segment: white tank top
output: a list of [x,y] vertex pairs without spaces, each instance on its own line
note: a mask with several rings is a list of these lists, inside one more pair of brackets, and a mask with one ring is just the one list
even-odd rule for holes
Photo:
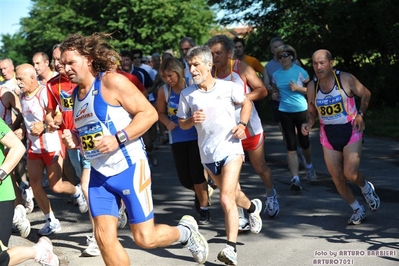
[[46,107],[48,102],[47,93],[45,86],[40,85],[40,89],[33,95],[28,96],[22,93],[21,102],[22,113],[27,132],[27,138],[28,152],[40,154],[48,152],[56,152],[62,150],[61,145],[60,132],[57,130],[51,133],[47,132],[44,133],[39,136],[33,136],[30,129],[33,122],[41,122],[45,121]]
[[139,160],[146,158],[144,145],[141,138],[130,140],[124,144],[120,145],[118,149],[111,153],[103,154],[94,148],[94,138],[105,135],[110,135],[114,136],[116,132],[121,130],[131,123],[132,117],[122,106],[116,106],[108,104],[103,98],[101,92],[101,78],[97,77],[89,91],[83,99],[79,100],[76,92],[74,95],[74,117],[75,125],[79,133],[82,144],[82,148],[86,156],[91,162],[91,166],[104,175],[109,176],[117,174],[125,170]]
[[[230,74],[223,78],[217,76],[217,70],[215,73],[215,79],[221,79],[227,81],[232,81],[239,85],[243,88],[243,93],[247,94],[251,92],[251,90],[244,81],[241,77],[239,72],[240,60],[234,60],[232,66],[231,64],[231,69]],[[247,124],[246,133],[246,138],[254,136],[260,134],[264,132],[262,124],[256,109],[252,102],[252,112],[249,120]],[[236,106],[236,110],[235,115],[237,124],[240,120],[241,106]]]
[[345,124],[352,121],[357,116],[357,111],[355,102],[355,98],[347,96],[346,92],[342,89],[342,85],[340,79],[340,70],[334,70],[335,82],[334,86],[328,93],[324,93],[320,90],[318,80],[316,76],[314,79],[316,94],[315,105],[316,105],[319,115],[321,123],[326,125],[341,124]]

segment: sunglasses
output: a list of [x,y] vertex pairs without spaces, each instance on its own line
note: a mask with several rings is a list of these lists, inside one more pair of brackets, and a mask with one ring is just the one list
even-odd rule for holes
[[143,57],[133,57],[133,59],[141,59]]
[[277,58],[279,59],[286,58],[292,55],[289,55],[291,54],[285,53],[281,55],[278,55]]

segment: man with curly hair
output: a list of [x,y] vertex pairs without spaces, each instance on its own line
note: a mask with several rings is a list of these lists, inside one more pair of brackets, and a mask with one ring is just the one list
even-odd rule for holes
[[68,148],[74,148],[80,145],[86,156],[91,162],[89,193],[90,210],[94,219],[95,237],[106,265],[130,265],[128,255],[117,238],[118,206],[122,199],[126,206],[129,218],[130,226],[136,244],[144,248],[164,247],[178,241],[188,248],[197,262],[202,264],[206,261],[209,251],[206,239],[199,233],[197,224],[194,218],[187,215],[182,217],[178,225],[174,227],[162,224],[154,225],[154,214],[151,190],[151,179],[150,170],[141,136],[156,122],[158,118],[156,110],[137,88],[125,77],[112,70],[120,55],[104,40],[111,35],[103,33],[96,33],[87,37],[76,34],[67,37],[61,44],[61,58],[66,73],[69,79],[79,86],[73,97],[74,105],[73,109],[75,125],[77,129],[76,134],[66,129],[63,135],[64,141]]

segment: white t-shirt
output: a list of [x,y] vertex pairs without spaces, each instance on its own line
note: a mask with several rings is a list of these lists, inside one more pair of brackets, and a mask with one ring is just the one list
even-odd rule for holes
[[181,92],[179,105],[177,115],[179,118],[186,119],[192,116],[194,112],[202,109],[206,116],[205,121],[195,125],[198,135],[198,142],[201,159],[202,164],[213,163],[222,160],[230,155],[240,154],[244,154],[240,139],[234,138],[232,130],[237,124],[235,118],[235,105],[244,103],[245,95],[240,86],[231,81],[215,80],[215,85],[211,90],[207,91],[199,89],[196,85],[192,85]]

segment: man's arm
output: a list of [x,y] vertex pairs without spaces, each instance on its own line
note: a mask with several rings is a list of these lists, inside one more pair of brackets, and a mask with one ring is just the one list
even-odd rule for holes
[[[252,103],[249,99],[245,97],[245,98],[242,104],[241,103],[240,122],[247,124],[250,118],[252,109]],[[232,129],[233,135],[236,139],[237,138],[241,139],[245,137],[245,132],[246,126],[241,123],[239,123]]]
[[[127,140],[136,139],[140,137],[158,120],[158,116],[156,110],[132,82],[126,78],[126,77],[115,72],[107,72],[102,79],[102,95],[105,101],[111,105],[120,106],[126,110],[131,115],[132,119],[130,123],[123,129],[119,129],[126,136]],[[105,135],[95,139],[95,148],[99,150],[103,154],[112,152],[120,146],[116,136],[109,135]]]
[[11,125],[9,125],[10,129],[14,131],[21,127],[21,125],[23,122],[23,118],[21,110],[22,110],[19,98],[10,90],[7,90],[2,96],[2,101],[4,106],[8,109],[15,114],[15,118]]
[[0,141],[3,145],[9,148],[9,150],[5,159],[1,166],[1,169],[5,171],[8,174],[12,171],[21,159],[24,154],[26,149],[24,145],[12,131],[9,131]]
[[359,132],[364,130],[365,128],[365,124],[363,116],[367,110],[368,108],[371,97],[371,92],[353,75],[349,73],[341,73],[341,79],[343,82],[343,86],[345,89],[345,83],[348,84],[348,88],[350,89],[351,93],[359,97],[360,97],[360,104],[357,115],[356,116],[353,125],[358,131]]
[[115,73],[108,73],[104,76],[103,81],[104,87],[106,88],[105,93],[106,100],[111,103],[113,102],[122,106],[127,112],[133,116],[131,123],[124,129],[131,140],[141,136],[158,120],[158,116],[157,112],[153,106],[138,89],[134,84],[130,82],[127,78]]
[[254,69],[244,62],[240,61],[240,75],[245,78],[244,79],[244,80],[251,89],[252,91],[246,95],[248,99],[252,101],[264,99],[268,94],[268,92],[262,81],[257,75]]

